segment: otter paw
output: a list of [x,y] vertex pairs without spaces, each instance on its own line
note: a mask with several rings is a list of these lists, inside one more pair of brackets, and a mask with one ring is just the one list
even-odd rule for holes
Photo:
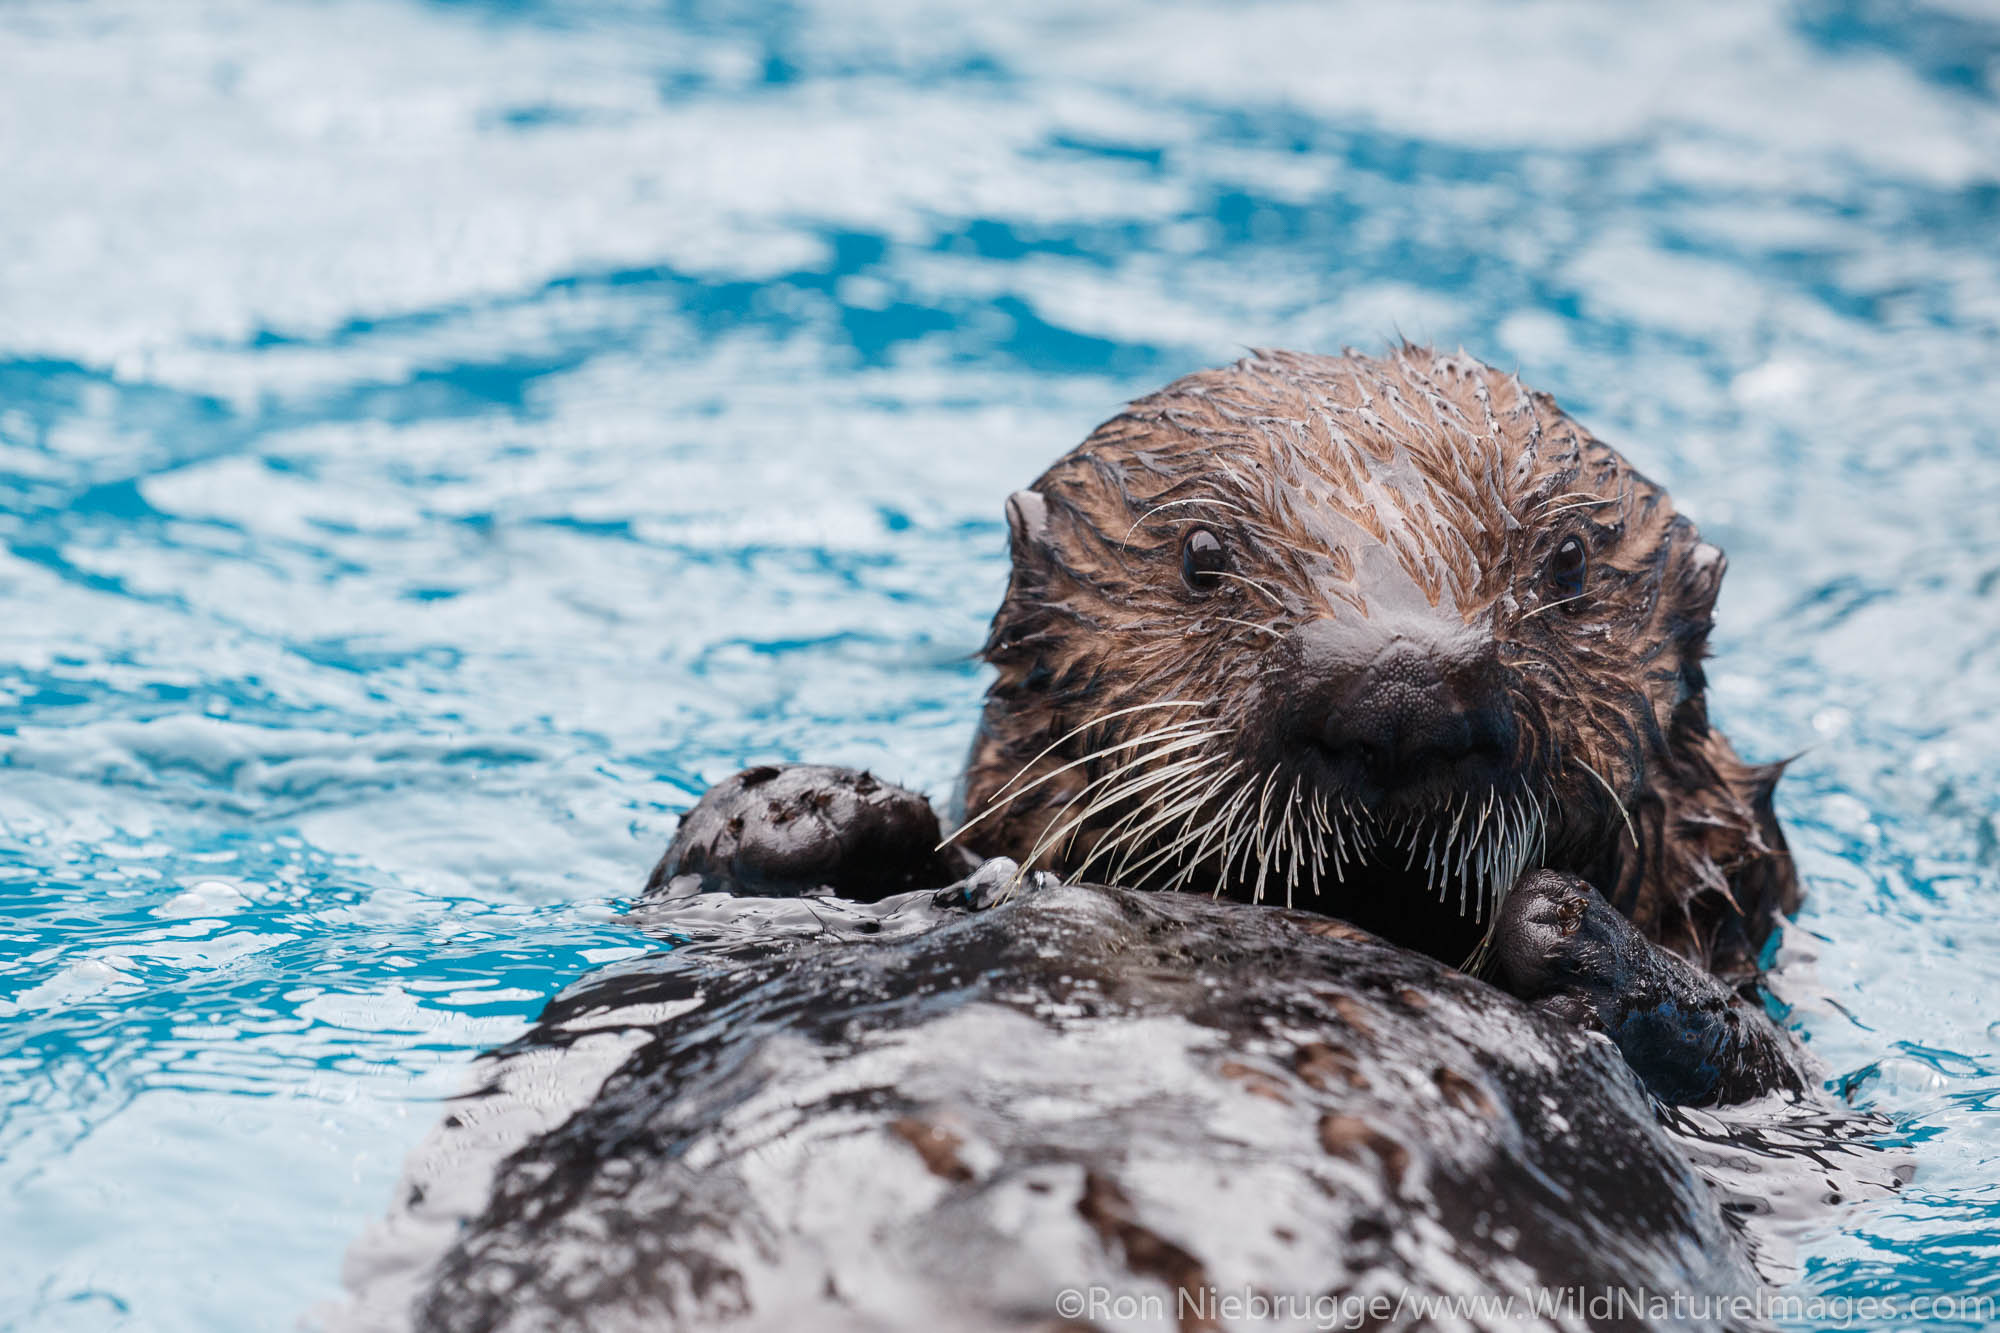
[[681,820],[673,841],[649,877],[644,896],[654,898],[695,891],[774,897],[825,894],[862,901],[951,882],[965,874],[973,859],[954,848],[939,849],[940,829],[935,812],[923,796],[854,769],[818,765],[754,766],[711,788]]
[[1549,870],[1535,870],[1523,876],[1506,897],[1495,929],[1493,952],[1497,976],[1504,989],[1524,1000],[1559,1010],[1577,1022],[1600,1027],[1644,971],[1652,945],[1588,883],[1579,878]]
[[1508,895],[1495,928],[1496,978],[1504,990],[1552,1015],[1609,1036],[1650,1091],[1664,1102],[1683,1104],[1742,1101],[1778,1089],[1801,1091],[1806,1083],[1791,1043],[1766,1017],[1709,974],[1654,944],[1581,878],[1540,869],[1525,875]]

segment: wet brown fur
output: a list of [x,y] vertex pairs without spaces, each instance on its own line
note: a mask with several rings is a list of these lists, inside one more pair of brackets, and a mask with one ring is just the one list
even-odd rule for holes
[[[1708,720],[1702,666],[1724,562],[1653,484],[1541,394],[1473,359],[1406,345],[1381,358],[1265,352],[1179,380],[1110,419],[1033,483],[1041,502],[1011,505],[1013,574],[983,654],[997,670],[965,777],[963,842],[985,855],[1028,856],[1117,755],[1062,767],[1125,742],[1137,754],[1149,729],[1196,715],[1212,727],[1179,756],[1233,755],[1254,782],[1261,762],[1259,712],[1279,690],[1270,648],[1287,629],[1314,618],[1368,615],[1372,590],[1405,579],[1434,607],[1494,635],[1519,723],[1518,774],[1548,814],[1543,864],[1583,874],[1659,943],[1734,979],[1748,978],[1777,915],[1795,907],[1799,889],[1770,801],[1781,766],[1745,764]],[[1189,588],[1180,575],[1180,538],[1195,524],[1224,537],[1236,575],[1206,594]],[[1577,606],[1553,607],[1539,576],[1550,553],[1570,533],[1586,541],[1592,568],[1586,596]],[[1042,850],[1037,866],[1073,871],[1121,827],[1115,810],[1101,813]],[[1181,876],[1180,884],[1247,894],[1243,873],[1225,867]],[[1122,710],[1182,699],[1194,708]],[[1182,788],[1135,793],[1127,808]],[[1159,883],[1171,858],[1137,878]]]

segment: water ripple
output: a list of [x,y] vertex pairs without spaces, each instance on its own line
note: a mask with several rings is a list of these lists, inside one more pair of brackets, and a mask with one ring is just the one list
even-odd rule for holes
[[1779,799],[1811,897],[1784,944],[1775,1000],[1845,1089],[1898,1122],[1920,1167],[1908,1190],[1802,1241],[1806,1289],[1853,1295],[2000,1294],[2000,1032],[1986,999],[2000,982],[2000,672],[2000,123],[1994,18],[1967,3],[1690,4],[1670,11],[1431,0],[1389,7],[1031,2],[920,13],[902,2],[673,8],[615,3],[28,3],[0,13],[0,597],[0,1188],[9,1202],[0,1322],[15,1329],[280,1327],[333,1289],[340,1255],[476,1052],[510,1036],[565,981],[637,948],[614,916],[697,791],[745,762],[806,757],[868,766],[945,796],[966,746],[983,679],[972,660],[1005,578],[1000,500],[1134,392],[1252,345],[1370,346],[1399,331],[1518,365],[1664,481],[1733,559],[1713,673],[1716,713],[1749,754],[1799,754]]

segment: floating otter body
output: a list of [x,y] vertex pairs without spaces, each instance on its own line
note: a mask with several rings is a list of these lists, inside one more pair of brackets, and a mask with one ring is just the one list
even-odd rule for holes
[[[1433,961],[1313,915],[1226,901],[1085,887],[1039,888],[978,912],[910,893],[878,903],[692,895],[638,910],[639,925],[686,941],[671,952],[610,967],[559,996],[413,1160],[397,1217],[355,1250],[348,1275],[360,1298],[337,1327],[473,1331],[699,1329],[920,1331],[1396,1327],[1756,1326],[1751,1247],[1735,1213],[1789,1189],[1820,1195],[1839,1155],[1696,1170],[1685,1151],[1697,1127],[1664,1128],[1611,1045]],[[1246,1301],[1256,1292],[1279,1304],[1268,1323]]]
[[[1765,1101],[1813,1150],[1793,1171],[1815,1197],[1848,1193],[1863,1173],[1828,1167],[1834,1148],[1875,1128],[1813,1103],[1796,1048],[1738,993],[1797,887],[1769,802],[1776,769],[1744,765],[1706,718],[1701,663],[1723,562],[1655,487],[1553,406],[1488,367],[1407,347],[1382,360],[1261,354],[1136,402],[1009,503],[1014,573],[985,651],[996,670],[950,839],[923,797],[849,769],[749,769],[705,794],[654,871],[634,921],[678,945],[566,991],[415,1162],[401,1211],[355,1254],[353,1327],[1189,1328],[1230,1326],[1186,1305],[1185,1292],[1255,1290],[1339,1301],[1381,1292],[1489,1294],[1598,1283],[1711,1300],[1755,1289],[1736,1215],[1782,1174],[1758,1159],[1743,1193],[1657,1124],[1662,1104]],[[1759,1322],[1715,1307],[1376,1316],[1391,1326],[1461,1321],[1468,1327]],[[1091,1286],[1168,1303],[1099,1309],[1058,1299]],[[1116,880],[1132,888],[1056,887],[1062,878]]]

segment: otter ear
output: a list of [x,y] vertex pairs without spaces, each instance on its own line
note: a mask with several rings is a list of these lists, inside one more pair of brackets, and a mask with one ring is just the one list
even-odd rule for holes
[[1039,492],[1024,489],[1013,493],[1006,503],[1013,563],[1018,567],[1044,563],[1049,547],[1046,500]]
[[1684,610],[1697,611],[1705,614],[1713,609],[1727,565],[1727,558],[1719,548],[1705,541],[1697,541],[1686,558],[1681,574]]
[[1681,648],[1679,695],[1675,703],[1674,733],[1677,737],[1698,738],[1707,733],[1705,699],[1706,678],[1702,663],[1713,624],[1714,608],[1727,561],[1721,549],[1697,538],[1679,562],[1667,603],[1666,630]]

